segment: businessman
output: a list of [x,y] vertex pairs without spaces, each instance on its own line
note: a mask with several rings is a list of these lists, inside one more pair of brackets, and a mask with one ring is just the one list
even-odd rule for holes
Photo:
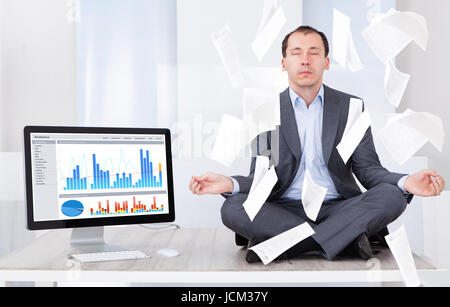
[[[275,165],[278,180],[265,203],[252,222],[242,206],[247,197],[253,180],[256,157],[251,158],[250,175],[230,177],[214,173],[207,173],[201,176],[193,176],[189,184],[190,189],[195,195],[210,194],[222,194],[226,199],[221,209],[222,222],[236,233],[236,244],[253,246],[305,222],[314,229],[315,234],[287,250],[281,257],[290,258],[311,251],[317,251],[330,260],[341,254],[351,254],[366,260],[374,256],[369,242],[377,241],[385,245],[384,236],[388,234],[387,226],[401,215],[414,195],[427,196],[438,196],[445,188],[445,181],[435,170],[424,170],[412,175],[390,172],[381,165],[374,146],[370,127],[346,164],[343,161],[336,148],[342,138],[348,115],[350,98],[357,97],[332,89],[322,83],[324,71],[329,69],[330,64],[328,40],[323,33],[309,26],[301,26],[286,36],[282,43],[282,70],[287,72],[290,86],[280,94],[281,122],[277,134],[273,131],[260,134],[254,141],[256,151],[254,155],[267,155]],[[306,216],[301,200],[303,180],[307,169],[316,183],[328,189],[316,221],[312,221]],[[246,259],[249,263],[261,261],[253,250],[247,250]],[[362,193],[354,179],[353,173],[367,191]],[[278,135],[277,145],[273,144],[274,135]],[[275,146],[279,147],[277,152],[272,150]]]

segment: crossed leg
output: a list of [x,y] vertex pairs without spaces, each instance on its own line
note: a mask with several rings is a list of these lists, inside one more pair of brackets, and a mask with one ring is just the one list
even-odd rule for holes
[[[221,214],[224,225],[240,235],[257,244],[299,225],[307,221],[316,233],[312,237],[321,247],[328,259],[333,259],[360,234],[365,232],[369,236],[378,232],[400,216],[407,206],[406,197],[398,187],[390,184],[380,184],[366,192],[352,198],[331,200],[323,203],[316,222],[311,221],[304,212],[301,200],[293,200],[281,199],[265,203],[252,222],[247,215],[242,205],[247,198],[248,194],[238,194],[228,197],[221,208]],[[308,248],[302,245],[303,240],[289,251],[305,252]],[[311,246],[311,241],[305,241]]]

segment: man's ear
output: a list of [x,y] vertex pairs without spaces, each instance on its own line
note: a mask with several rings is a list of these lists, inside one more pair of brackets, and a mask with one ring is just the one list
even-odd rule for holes
[[328,70],[329,70],[330,66],[330,59],[327,55],[326,60],[326,64],[325,69]]
[[282,71],[286,71],[287,70],[286,67],[285,59],[284,57],[281,61],[281,65]]

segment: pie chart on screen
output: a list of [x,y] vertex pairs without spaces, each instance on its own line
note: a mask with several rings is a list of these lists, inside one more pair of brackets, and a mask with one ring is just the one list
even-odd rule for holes
[[68,217],[74,217],[78,216],[84,211],[84,207],[82,203],[76,200],[70,200],[63,203],[61,210],[64,215]]

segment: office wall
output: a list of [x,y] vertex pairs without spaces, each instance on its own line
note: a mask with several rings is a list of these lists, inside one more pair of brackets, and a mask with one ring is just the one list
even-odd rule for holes
[[74,4],[69,1],[53,0],[41,0],[37,1],[21,0],[1,0],[0,35],[1,39],[0,68],[0,109],[1,113],[0,134],[0,151],[22,151],[22,130],[24,126],[29,124],[72,125],[76,123],[74,28],[74,23],[70,16]]
[[4,121],[5,117],[3,103],[4,105],[3,84],[4,75],[3,72],[3,61],[4,37],[5,19],[5,5],[6,1],[4,0],[0,0],[0,150],[2,149],[3,141],[4,137],[4,133],[2,133],[2,124]]
[[167,127],[176,120],[176,101],[177,97],[176,84],[177,28],[176,0],[135,0],[131,1],[115,0],[79,0],[79,21],[76,25],[76,49],[78,105],[78,125],[94,126]]
[[38,233],[26,230],[26,218],[24,194],[24,183],[23,156],[21,152],[10,152],[6,153],[0,152],[0,169],[2,173],[0,176],[0,239],[0,256],[4,255],[16,249],[24,246],[31,242]]
[[[3,31],[4,23],[3,25],[4,16],[3,18],[4,12],[4,0],[0,0],[0,122],[3,122],[4,118],[3,113],[3,94],[2,90],[3,82],[3,73],[2,75],[3,67],[3,55],[2,57],[3,51]],[[3,135],[0,131],[0,149],[2,148],[3,140]]]
[[57,125],[72,125],[76,123],[74,36],[74,25],[71,16],[73,5],[70,1],[52,0],[31,1],[27,0],[0,0],[0,164],[2,188],[0,192],[0,204],[2,215],[0,219],[1,236],[0,243],[0,254],[7,253],[28,243],[35,237],[35,233],[26,230],[25,226],[22,145],[22,130],[25,125],[36,124]]
[[430,144],[426,144],[417,154],[429,157],[429,166],[437,171],[450,183],[450,138],[450,125],[448,120],[450,116],[450,92],[448,88],[448,76],[450,69],[450,63],[448,59],[450,52],[450,20],[447,15],[450,10],[450,1],[444,0],[435,0],[431,1],[421,0],[410,1],[406,0],[397,0],[397,9],[404,11],[412,11],[424,16],[427,22],[429,33],[428,49],[424,51],[414,43],[410,44],[397,58],[397,67],[401,71],[412,75],[398,111],[402,112],[408,108],[421,112],[430,112],[438,116],[443,120],[446,137],[442,153]]

